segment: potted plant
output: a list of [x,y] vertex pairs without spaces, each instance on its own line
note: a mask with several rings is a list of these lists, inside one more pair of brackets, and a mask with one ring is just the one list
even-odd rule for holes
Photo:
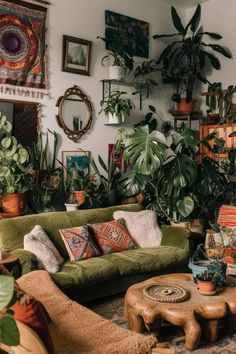
[[156,64],[155,60],[152,59],[148,61],[144,61],[135,67],[134,71],[134,75],[135,87],[137,91],[134,93],[142,92],[144,88],[147,88],[147,96],[152,86],[157,86],[157,82],[153,78],[152,74],[156,71],[158,70]]
[[130,115],[131,110],[134,108],[134,104],[131,99],[122,97],[127,93],[123,91],[111,91],[108,95],[108,96],[104,98],[105,99],[100,102],[101,108],[100,113],[104,112],[107,118],[109,124],[119,124],[123,122],[124,122],[125,118],[126,115]]
[[200,26],[201,12],[201,6],[198,5],[192,17],[185,27],[184,26],[175,8],[172,5],[171,10],[172,21],[177,32],[172,34],[158,34],[153,36],[154,39],[178,37],[163,50],[157,61],[157,65],[160,65],[162,78],[163,83],[174,85],[176,90],[171,99],[179,105],[178,109],[185,112],[193,110],[194,105],[193,94],[196,81],[199,80],[204,83],[209,83],[206,77],[205,72],[206,66],[210,66],[214,69],[219,70],[221,67],[219,59],[214,53],[218,53],[227,58],[231,58],[231,52],[218,44],[205,42],[205,37],[209,37],[215,40],[219,40],[223,37],[220,34],[212,32],[204,32]]
[[106,49],[110,51],[102,58],[101,63],[103,66],[105,60],[111,60],[108,67],[109,73],[109,79],[120,80],[127,69],[132,70],[133,68],[133,50],[127,41],[127,40],[122,31],[115,31],[110,28],[106,28],[105,33],[105,37],[98,36],[97,38],[102,39],[103,42],[105,42]]
[[197,279],[198,289],[200,293],[204,294],[211,295],[215,294],[216,286],[216,282],[213,274],[210,274],[208,270],[205,270],[204,272],[196,276]]
[[24,214],[26,207],[26,192],[31,188],[31,176],[29,172],[30,165],[29,164],[29,156],[28,151],[19,144],[14,136],[11,136],[12,127],[11,123],[7,121],[6,116],[0,111],[0,189],[3,213],[18,215]]
[[[120,177],[119,186],[123,193],[134,194],[142,191],[145,195],[144,205],[148,208],[156,210],[160,218],[165,222],[182,222],[193,218],[193,216],[200,218],[203,207],[205,212],[207,211],[208,220],[212,220],[215,216],[210,213],[215,210],[220,199],[224,194],[227,183],[223,169],[218,162],[208,157],[201,161],[197,158],[200,152],[200,142],[210,149],[212,149],[208,141],[214,140],[216,146],[218,142],[217,134],[213,133],[206,137],[201,142],[197,140],[193,131],[183,125],[178,131],[174,131],[170,122],[158,122],[154,125],[159,127],[158,130],[152,130],[151,125],[133,130],[125,144],[123,156],[125,160],[129,161],[129,170]],[[151,123],[153,115],[157,116],[157,120],[161,119],[153,106],[149,106],[150,110],[147,121]]]
[[101,203],[106,206],[110,206],[119,204],[120,202],[118,186],[118,180],[121,174],[120,170],[116,168],[116,167],[112,158],[109,159],[108,164],[106,164],[99,154],[98,159],[101,169],[102,167],[103,173],[101,173],[94,159],[91,160],[91,166],[98,177],[99,181],[99,184],[97,190],[101,197]]

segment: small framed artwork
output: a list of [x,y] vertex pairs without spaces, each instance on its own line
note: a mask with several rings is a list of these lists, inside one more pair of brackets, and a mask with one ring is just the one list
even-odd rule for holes
[[[77,150],[79,151],[62,151],[62,163],[65,169],[65,171],[73,169],[71,168],[75,168],[80,171],[83,171],[84,175],[87,175],[89,172],[89,166],[90,152],[88,151],[81,151]],[[66,172],[65,175],[66,177]]]
[[63,42],[62,65],[62,71],[64,71],[89,76],[90,72],[91,52],[92,42],[84,39],[63,35]]

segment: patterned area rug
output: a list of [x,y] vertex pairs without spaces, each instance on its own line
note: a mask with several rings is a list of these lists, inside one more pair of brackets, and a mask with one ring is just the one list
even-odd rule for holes
[[[175,348],[177,354],[188,354],[192,353],[197,354],[236,354],[236,334],[231,335],[227,333],[223,326],[219,330],[219,340],[213,344],[209,344],[201,340],[199,348],[194,351],[185,350],[184,346],[185,338],[184,333],[181,328],[173,326],[164,321],[161,329],[159,341],[162,342],[168,342],[169,346]],[[86,305],[90,309],[103,317],[111,321],[124,328],[129,328],[123,314],[124,307],[123,303],[125,298],[116,296],[118,297],[109,298],[102,301],[90,303]]]

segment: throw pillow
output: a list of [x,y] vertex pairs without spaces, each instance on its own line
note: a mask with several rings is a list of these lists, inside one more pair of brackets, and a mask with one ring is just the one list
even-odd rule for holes
[[128,231],[125,226],[114,220],[109,222],[97,224],[88,224],[89,227],[92,231],[95,237],[97,242],[103,251],[104,254],[112,253],[135,248],[136,246]]
[[157,220],[156,213],[150,210],[145,210],[137,212],[116,211],[112,214],[115,220],[119,219],[123,219],[128,230],[132,237],[139,247],[143,248],[148,247],[157,247],[161,245],[162,237],[162,233],[160,229],[157,224]]
[[14,318],[28,326],[36,332],[46,347],[49,353],[54,353],[53,343],[46,317],[42,309],[40,303],[36,299],[31,296],[27,294],[22,290],[20,288],[16,282],[15,288],[16,296],[17,300],[13,306],[11,306],[11,310],[14,311]]
[[24,236],[24,249],[29,251],[35,254],[40,263],[42,264],[43,268],[49,272],[54,273],[58,271],[60,267],[64,260],[61,256],[52,242],[46,233],[40,225],[36,225],[30,233]]
[[66,229],[60,229],[59,231],[61,235],[62,239],[65,244],[67,250],[71,261],[77,261],[101,255],[97,245],[91,234],[89,229],[88,229],[87,225],[83,225],[83,226]]

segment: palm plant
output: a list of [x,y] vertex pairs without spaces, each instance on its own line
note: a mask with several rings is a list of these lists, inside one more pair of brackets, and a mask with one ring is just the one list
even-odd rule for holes
[[172,5],[171,10],[172,21],[177,32],[170,34],[158,34],[153,36],[154,39],[178,37],[173,42],[167,45],[167,46],[162,52],[157,61],[157,65],[161,64],[161,73],[163,83],[172,84],[176,87],[176,91],[172,98],[175,101],[179,103],[182,91],[185,92],[185,97],[187,102],[191,101],[195,83],[197,79],[204,83],[209,83],[204,72],[206,65],[210,65],[214,69],[218,70],[222,67],[219,60],[215,53],[218,53],[227,58],[232,58],[231,53],[226,48],[214,43],[206,43],[204,39],[205,37],[209,37],[215,40],[219,40],[223,38],[220,34],[213,32],[205,32],[200,25],[201,13],[201,6],[198,5],[192,17],[185,27],[184,26],[175,8]]

